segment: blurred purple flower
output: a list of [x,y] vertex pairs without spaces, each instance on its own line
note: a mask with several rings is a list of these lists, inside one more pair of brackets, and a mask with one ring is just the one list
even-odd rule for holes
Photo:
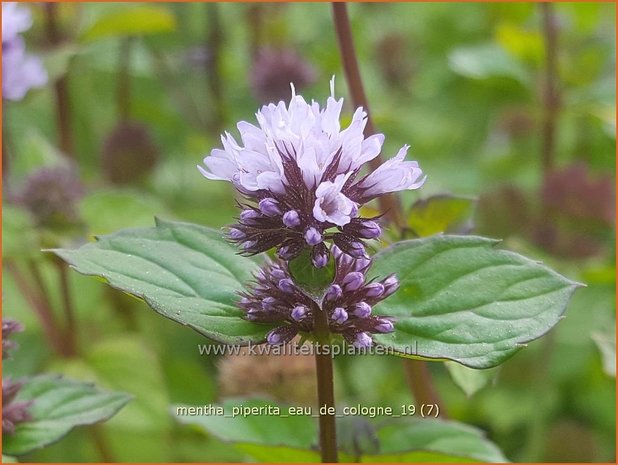
[[22,100],[30,88],[41,87],[47,83],[48,75],[39,57],[26,53],[25,44],[19,33],[23,32],[31,26],[32,20],[28,9],[16,3],[2,3],[2,92],[3,98],[11,100]]
[[417,161],[404,161],[409,146],[404,146],[395,157],[385,162],[377,169],[361,177],[360,173],[365,164],[379,155],[385,138],[381,133],[364,138],[363,131],[367,122],[367,114],[361,107],[356,110],[349,126],[342,131],[339,122],[343,99],[334,100],[334,79],[331,83],[331,96],[322,110],[317,102],[308,103],[293,91],[289,107],[282,102],[265,106],[256,114],[259,128],[242,120],[237,126],[242,140],[242,146],[227,132],[222,137],[223,149],[215,149],[204,160],[205,167],[197,166],[201,173],[209,179],[230,181],[245,198],[258,202],[258,206],[242,205],[244,209],[229,238],[242,246],[245,254],[256,254],[277,246],[281,258],[288,260],[300,254],[305,247],[313,247],[314,266],[324,266],[328,252],[324,245],[324,240],[331,240],[344,252],[357,258],[365,256],[363,239],[378,238],[381,229],[373,219],[359,217],[359,208],[368,201],[387,193],[421,187],[425,180]]
[[277,102],[288,97],[291,82],[299,91],[314,83],[316,78],[316,72],[312,65],[306,61],[292,49],[261,48],[258,52],[252,66],[250,78],[254,95],[262,103]]
[[9,337],[14,333],[23,331],[23,325],[16,321],[9,319],[2,319],[2,359],[6,359],[10,357],[10,352],[15,349],[17,345],[15,341],[10,340]]
[[31,418],[28,409],[31,404],[31,401],[23,402],[14,402],[22,386],[22,382],[15,382],[10,379],[6,380],[2,379],[2,434],[14,434],[15,428],[18,424],[28,420]]
[[300,332],[312,333],[314,328],[314,311],[323,311],[327,313],[330,331],[336,334],[341,334],[348,343],[360,348],[366,348],[372,344],[371,333],[390,333],[395,330],[390,319],[371,315],[372,306],[394,293],[399,285],[396,277],[392,275],[379,282],[365,283],[365,276],[372,262],[367,259],[355,259],[343,253],[337,246],[332,246],[332,253],[335,257],[336,271],[334,280],[320,300],[310,296],[294,283],[284,261],[279,261],[268,264],[256,274],[256,283],[249,291],[241,293],[240,307],[246,312],[246,318],[253,322],[274,324],[277,326],[267,335],[267,343],[274,345],[287,343]]
[[70,166],[58,166],[56,167],[44,167],[32,173],[26,180],[22,191],[17,197],[17,202],[25,206],[35,218],[38,224],[46,226],[64,226],[74,224],[78,221],[77,203],[84,194],[84,188],[75,169]]

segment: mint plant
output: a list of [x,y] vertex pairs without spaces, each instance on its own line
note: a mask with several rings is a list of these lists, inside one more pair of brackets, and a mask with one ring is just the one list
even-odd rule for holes
[[[103,237],[78,249],[57,249],[53,251],[79,272],[104,278],[111,286],[141,298],[159,314],[190,327],[221,343],[239,345],[251,343],[285,344],[298,335],[314,344],[318,382],[318,405],[326,407],[320,415],[320,451],[323,462],[338,461],[332,359],[327,348],[342,341],[362,350],[379,345],[400,356],[425,360],[451,360],[475,369],[492,367],[503,362],[528,343],[550,330],[560,319],[577,284],[533,260],[498,248],[496,240],[480,237],[441,234],[398,242],[371,255],[369,249],[380,247],[381,217],[363,217],[362,204],[388,193],[421,187],[426,180],[417,162],[405,161],[407,147],[377,168],[364,174],[362,165],[380,154],[384,139],[382,135],[363,136],[368,115],[358,108],[349,127],[341,130],[339,121],[344,99],[335,100],[332,82],[330,95],[324,108],[293,93],[291,103],[265,106],[257,114],[258,126],[239,122],[243,146],[227,132],[222,139],[223,149],[214,149],[199,169],[209,179],[231,181],[242,197],[238,221],[224,233],[197,225],[157,220],[156,228],[130,229]],[[277,257],[262,255],[276,251]]]

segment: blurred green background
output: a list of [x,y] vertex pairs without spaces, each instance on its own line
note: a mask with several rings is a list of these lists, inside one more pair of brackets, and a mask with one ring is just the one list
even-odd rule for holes
[[[346,97],[345,119],[352,113],[328,4],[112,4],[31,4],[34,26],[25,34],[30,51],[43,57],[51,82],[42,90],[32,90],[22,102],[4,102],[3,315],[23,321],[27,330],[15,337],[22,349],[4,365],[4,374],[16,376],[42,372],[61,372],[135,395],[133,402],[98,430],[107,446],[103,450],[87,429],[77,430],[57,444],[24,458],[28,461],[97,461],[106,458],[118,461],[165,462],[243,461],[247,458],[232,446],[176,422],[169,409],[174,403],[205,404],[239,394],[262,393],[297,404],[308,374],[275,365],[272,385],[254,384],[251,370],[233,365],[239,361],[199,356],[197,344],[209,342],[191,331],[155,315],[145,305],[90,278],[71,273],[69,279],[77,316],[77,352],[65,357],[50,348],[32,306],[7,268],[9,263],[26,275],[38,269],[60,322],[63,314],[57,266],[40,248],[80,244],[89,237],[127,227],[150,226],[154,215],[219,227],[231,223],[236,212],[233,189],[226,183],[206,181],[194,167],[219,143],[219,133],[243,119],[252,123],[263,93],[280,91],[280,80],[299,73],[299,62],[259,64],[263,50],[292,50],[307,68],[297,78],[308,81],[300,93],[321,103],[329,93],[328,80],[335,74],[337,94]],[[474,232],[505,239],[505,246],[545,262],[568,277],[588,285],[576,293],[565,319],[547,337],[535,342],[499,368],[479,376],[434,363],[430,368],[449,417],[482,428],[511,461],[615,461],[615,5],[611,3],[554,3],[545,11],[536,3],[349,4],[349,9],[364,84],[376,128],[386,135],[385,158],[407,143],[429,179],[422,189],[404,194],[404,205],[442,193],[477,197]],[[399,359],[392,357],[339,357],[335,363],[339,404],[398,406],[412,401]],[[41,216],[58,207],[51,190],[29,187],[38,169],[66,165],[68,159],[77,168],[84,190],[73,211]],[[557,38],[555,76],[547,83],[547,24]],[[58,131],[58,97],[63,102],[65,138]],[[555,140],[554,149],[543,149],[548,137]],[[544,129],[548,117],[555,129]]]

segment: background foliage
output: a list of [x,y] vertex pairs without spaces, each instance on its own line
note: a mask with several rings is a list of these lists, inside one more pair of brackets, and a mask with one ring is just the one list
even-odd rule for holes
[[[259,382],[249,370],[244,381],[228,376],[235,360],[200,356],[196,346],[208,340],[147,310],[144,304],[87,277],[71,273],[70,284],[77,316],[77,354],[65,358],[49,348],[35,313],[6,268],[9,259],[22,268],[33,262],[41,271],[59,320],[63,317],[56,264],[37,250],[51,246],[80,244],[88,236],[153,224],[153,217],[184,220],[215,227],[227,225],[236,213],[230,185],[204,180],[194,167],[218,141],[218,133],[242,118],[251,121],[258,104],[250,85],[252,50],[259,45],[294,47],[317,69],[317,80],[302,95],[322,101],[328,93],[328,78],[336,74],[338,94],[347,96],[328,4],[89,4],[59,4],[56,10],[60,40],[49,37],[46,7],[33,4],[34,26],[27,34],[30,49],[43,56],[52,82],[44,90],[32,91],[23,102],[4,103],[3,138],[10,157],[5,165],[3,225],[3,314],[24,322],[27,331],[14,337],[22,346],[15,359],[4,363],[4,374],[18,376],[43,372],[59,372],[133,395],[133,401],[99,430],[107,445],[103,451],[86,429],[72,431],[65,440],[25,458],[29,461],[94,461],[107,457],[119,461],[240,461],[252,453],[176,420],[169,412],[172,405],[220,402],[237,393],[233,382],[256,394],[270,395],[292,404],[300,401]],[[566,317],[549,336],[533,343],[498,369],[480,373],[462,370],[458,365],[435,363],[430,368],[449,417],[482,428],[511,461],[613,461],[615,452],[615,369],[613,373],[615,310],[614,182],[615,146],[615,5],[573,3],[553,5],[558,37],[556,86],[560,96],[551,169],[543,169],[545,41],[539,5],[529,4],[358,4],[349,6],[361,68],[376,127],[386,135],[387,156],[407,142],[429,178],[422,190],[404,195],[405,206],[437,193],[480,198],[474,213],[474,232],[505,239],[509,248],[544,261],[563,274],[589,286],[577,292]],[[39,226],[17,198],[30,174],[42,166],[54,166],[64,161],[63,148],[74,159],[87,190],[77,207],[81,223],[77,231]],[[338,403],[395,406],[412,402],[399,358],[389,357],[336,358]],[[153,171],[127,185],[111,184],[105,168],[106,141],[126,113],[150,134],[142,147],[143,162],[123,169],[137,172],[155,158]],[[470,231],[470,205],[463,200],[445,206],[416,204],[412,212],[437,221],[436,231],[451,223]],[[62,147],[57,128],[57,81],[66,86],[72,147]],[[303,380],[304,371],[279,367],[275,380],[295,386]],[[413,216],[409,226],[422,236],[434,232],[427,222],[420,226]],[[122,148],[139,137],[118,138]]]

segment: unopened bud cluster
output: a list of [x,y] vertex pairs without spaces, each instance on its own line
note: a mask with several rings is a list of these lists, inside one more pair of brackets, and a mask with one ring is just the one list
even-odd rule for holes
[[348,342],[359,348],[369,348],[372,343],[371,334],[392,332],[394,328],[391,319],[372,315],[372,306],[394,293],[398,287],[398,282],[394,275],[379,281],[366,282],[366,274],[372,262],[367,259],[355,259],[344,254],[334,245],[332,251],[335,258],[336,271],[334,280],[318,299],[311,295],[298,286],[293,279],[285,262],[280,260],[269,264],[257,273],[255,285],[248,291],[241,294],[240,306],[246,313],[246,318],[251,321],[277,325],[267,336],[267,342],[273,345],[287,343],[300,333],[310,334],[314,332],[314,311],[327,312],[330,333],[339,334]]

